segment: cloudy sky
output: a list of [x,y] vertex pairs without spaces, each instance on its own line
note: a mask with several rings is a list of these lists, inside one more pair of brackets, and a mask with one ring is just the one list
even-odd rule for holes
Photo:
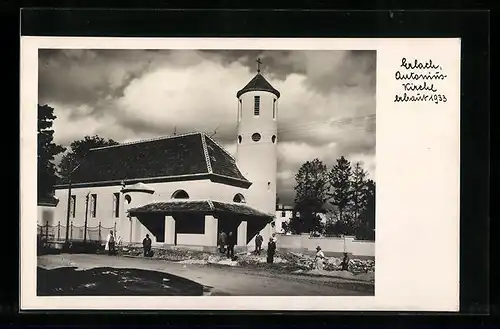
[[261,72],[272,85],[281,92],[278,116],[278,193],[281,201],[292,204],[294,194],[294,176],[301,164],[318,157],[330,168],[341,155],[354,162],[359,160],[374,179],[375,172],[375,113],[376,51],[324,51],[188,50],[49,50],[39,50],[39,103],[54,107],[57,118],[54,124],[56,142],[65,146],[87,135],[97,135],[123,142],[168,135],[196,131],[217,132],[214,137],[231,152],[235,152],[237,104],[236,92],[247,84],[256,73],[256,57],[262,60]]

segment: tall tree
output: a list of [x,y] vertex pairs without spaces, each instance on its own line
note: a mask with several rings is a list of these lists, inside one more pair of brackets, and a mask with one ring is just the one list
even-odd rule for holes
[[366,201],[366,205],[359,217],[359,220],[357,221],[356,234],[357,239],[375,240],[375,217],[376,185],[374,181],[370,179],[371,180],[367,180],[366,196],[365,194]]
[[365,209],[367,204],[368,190],[369,187],[367,183],[367,172],[363,168],[359,162],[356,163],[352,171],[351,182],[351,189],[352,191],[350,208],[352,212],[352,220],[357,221],[360,214]]
[[330,210],[327,214],[327,219],[325,224],[324,231],[323,233],[328,236],[334,236],[339,235],[344,233],[342,231],[338,229],[338,219],[339,215],[338,214],[339,212],[337,208]]
[[295,189],[296,193],[295,200],[295,214],[290,221],[289,225],[290,231],[294,233],[314,232],[321,230],[321,221],[317,214],[322,208],[327,199],[326,194],[328,185],[328,173],[327,168],[322,161],[317,158],[311,161],[308,161],[301,166],[295,177],[296,181]]
[[105,139],[96,135],[92,136],[86,136],[80,140],[73,141],[70,145],[71,150],[64,154],[59,165],[59,173],[62,177],[66,178],[76,167],[89,152],[93,148],[116,145],[119,143],[111,139]]
[[337,161],[333,168],[328,172],[329,179],[330,191],[327,195],[331,198],[330,202],[337,207],[339,216],[338,219],[344,226],[352,221],[347,211],[352,201],[352,192],[351,183],[352,177],[351,163],[342,156]]
[[57,118],[54,114],[54,108],[47,105],[38,105],[38,118],[37,137],[38,141],[37,158],[37,175],[38,189],[37,187],[38,200],[49,197],[53,192],[53,187],[56,181],[56,167],[53,161],[55,156],[65,151],[65,148],[53,142],[53,138],[54,130],[52,129],[53,121]]

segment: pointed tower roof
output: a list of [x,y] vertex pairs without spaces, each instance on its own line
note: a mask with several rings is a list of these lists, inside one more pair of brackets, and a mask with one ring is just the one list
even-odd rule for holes
[[242,89],[237,92],[237,98],[238,98],[243,94],[250,91],[265,91],[270,92],[274,94],[279,98],[280,96],[280,92],[273,87],[260,73],[256,73],[258,74]]
[[275,94],[279,99],[280,95],[279,91],[274,88],[260,73],[260,65],[263,63],[259,57],[256,61],[257,65],[257,75],[242,89],[237,92],[237,99],[246,92],[253,91],[266,91]]

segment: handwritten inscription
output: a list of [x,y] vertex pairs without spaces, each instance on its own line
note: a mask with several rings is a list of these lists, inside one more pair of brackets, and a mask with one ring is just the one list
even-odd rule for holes
[[395,80],[401,83],[401,93],[395,95],[394,102],[399,102],[403,103],[408,102],[428,102],[436,104],[447,102],[446,94],[439,92],[439,84],[446,80],[447,76],[444,71],[442,66],[430,60],[426,62],[422,62],[417,59],[412,61],[402,57],[400,66],[394,75]]

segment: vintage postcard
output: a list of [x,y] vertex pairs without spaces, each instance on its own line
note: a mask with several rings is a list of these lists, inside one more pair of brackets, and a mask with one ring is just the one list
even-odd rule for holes
[[459,172],[460,39],[163,39],[22,37],[21,48],[21,309],[310,310],[458,311],[459,289]]

